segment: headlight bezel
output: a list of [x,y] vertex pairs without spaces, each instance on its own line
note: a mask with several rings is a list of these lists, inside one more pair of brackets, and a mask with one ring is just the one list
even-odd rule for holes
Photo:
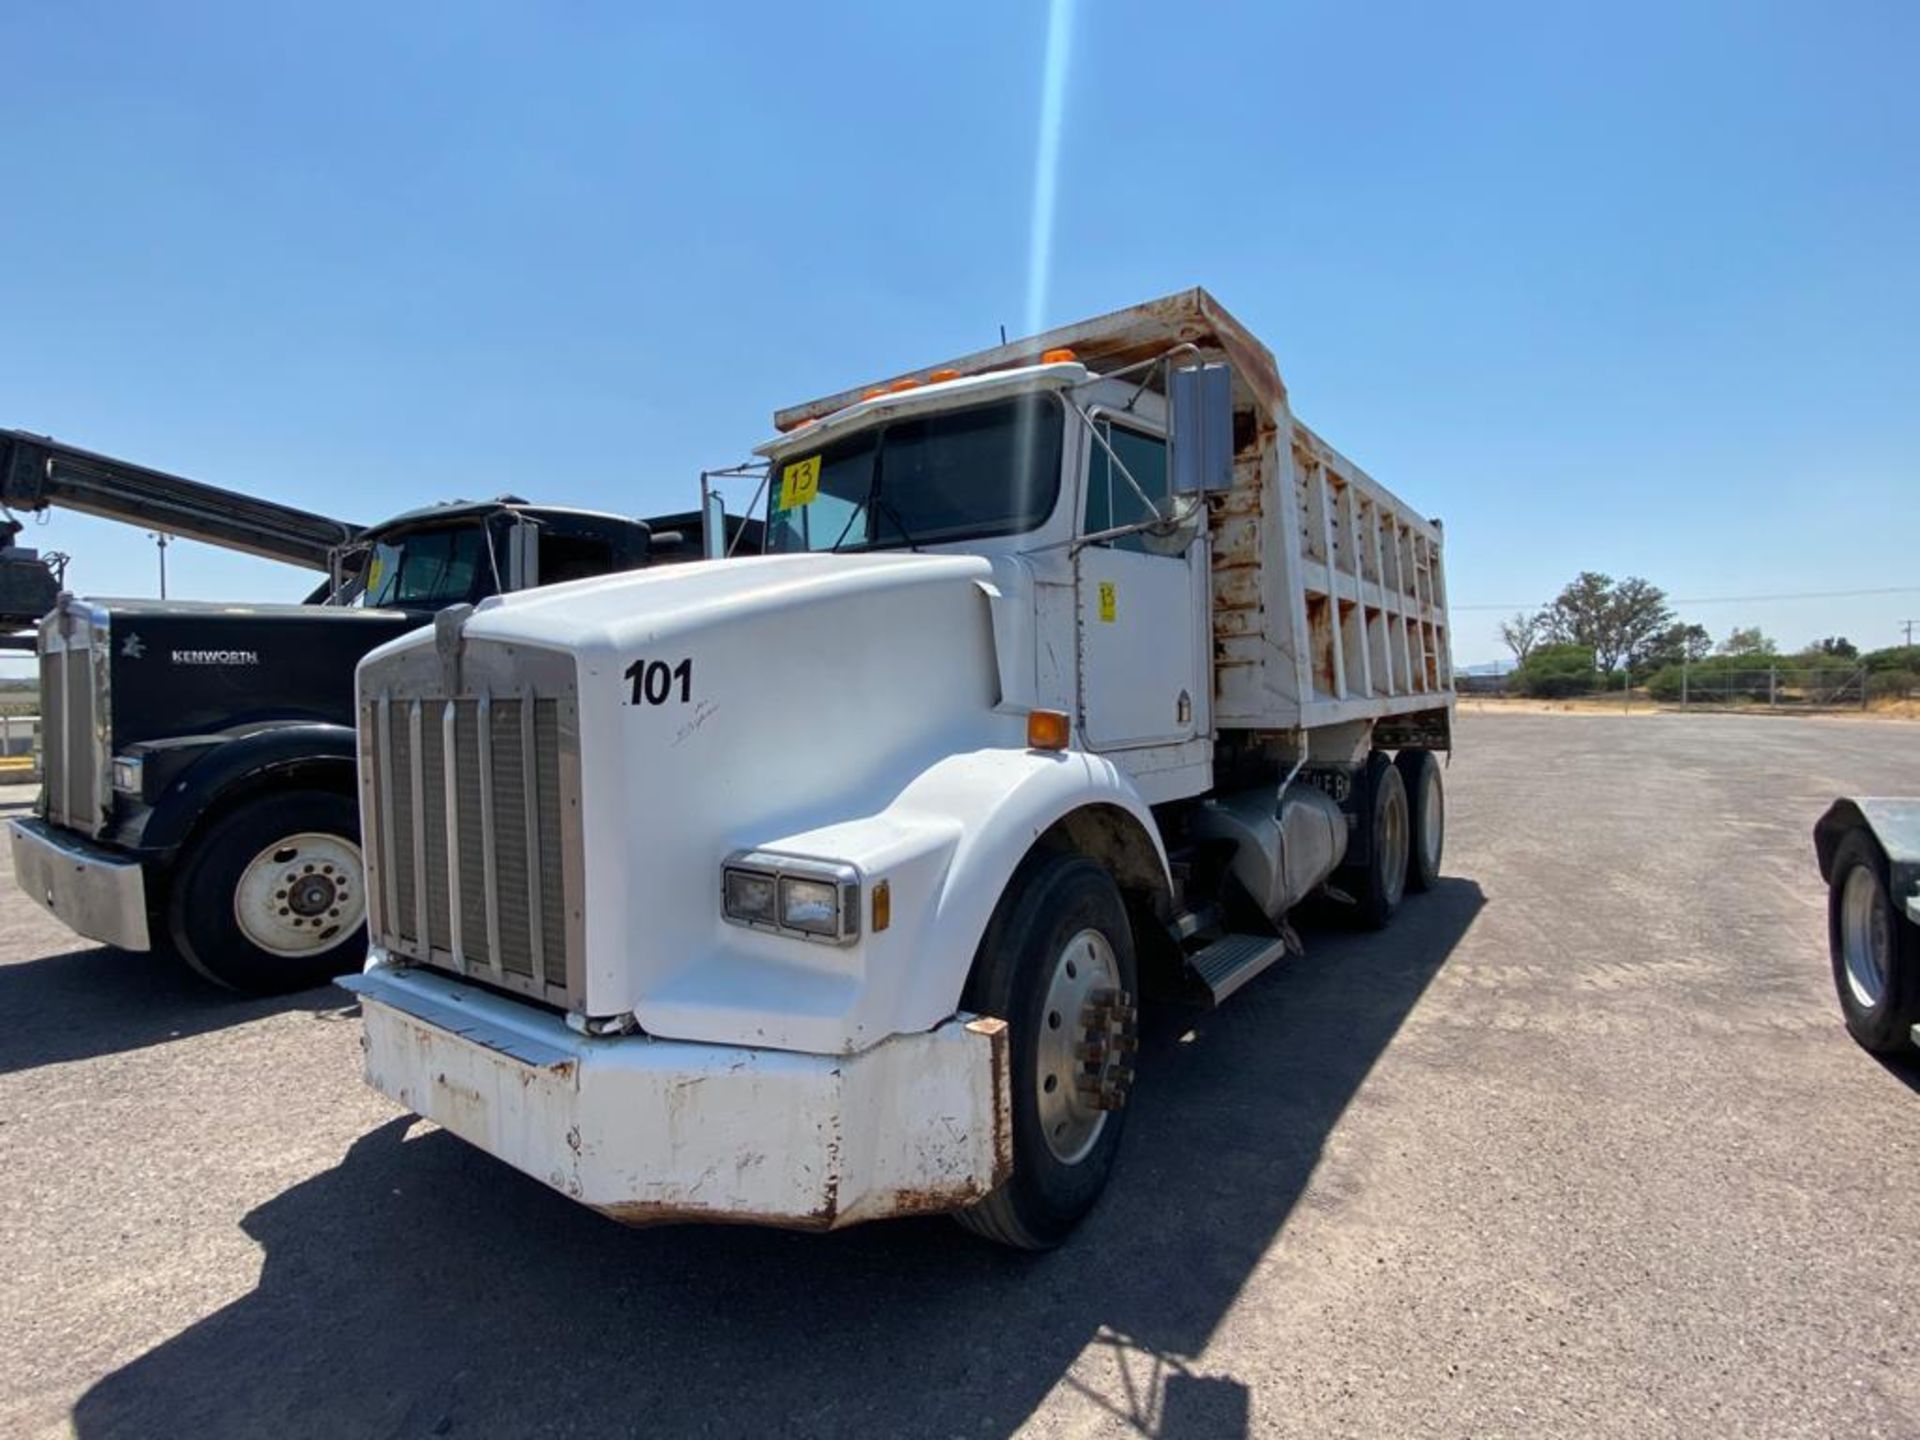
[[[815,943],[847,946],[859,940],[861,932],[861,881],[859,871],[850,863],[755,849],[735,851],[726,857],[721,868],[722,918],[729,924]],[[805,926],[787,922],[790,882],[830,887],[836,903],[836,914],[823,925]],[[733,876],[744,882],[771,881],[772,907],[770,919],[737,911],[733,905]]]

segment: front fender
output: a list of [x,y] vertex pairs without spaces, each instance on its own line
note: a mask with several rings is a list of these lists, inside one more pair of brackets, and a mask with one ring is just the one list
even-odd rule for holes
[[247,792],[274,784],[337,776],[352,795],[357,733],[351,726],[303,721],[265,727],[230,736],[216,737],[199,758],[169,779],[161,792],[150,801],[151,810],[141,831],[140,850],[168,853],[183,845],[209,811]]
[[861,1048],[890,1034],[924,1032],[954,1013],[988,922],[1019,865],[1040,837],[1068,815],[1090,806],[1115,806],[1136,820],[1152,845],[1160,884],[1171,886],[1167,856],[1151,811],[1127,775],[1101,756],[1078,752],[986,749],[945,757],[923,772],[879,814],[776,839],[767,848],[850,860],[871,883],[884,877],[890,886],[892,918],[888,931],[866,935],[865,992],[857,1006],[850,1048]]
[[1843,837],[1855,829],[1864,830],[1874,839],[1887,859],[1891,895],[1895,904],[1920,924],[1920,799],[1845,798],[1837,799],[1816,824],[1813,835],[1821,879],[1831,882],[1833,859]]

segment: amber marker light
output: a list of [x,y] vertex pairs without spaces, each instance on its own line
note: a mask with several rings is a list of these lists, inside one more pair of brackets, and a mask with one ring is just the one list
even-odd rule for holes
[[919,388],[923,382],[916,378],[906,377],[890,383],[886,388],[889,393],[900,393]]
[[940,383],[961,378],[962,372],[956,368],[940,368],[929,372],[928,383]]
[[1063,712],[1048,710],[1034,710],[1029,712],[1027,719],[1027,744],[1030,749],[1058,751],[1068,748],[1070,737],[1069,717]]
[[1062,363],[1069,363],[1077,360],[1077,354],[1070,348],[1056,348],[1047,350],[1041,355],[1041,363],[1045,364]]
[[891,910],[890,882],[882,878],[873,885],[871,895],[871,932],[878,932],[886,930],[890,924]]

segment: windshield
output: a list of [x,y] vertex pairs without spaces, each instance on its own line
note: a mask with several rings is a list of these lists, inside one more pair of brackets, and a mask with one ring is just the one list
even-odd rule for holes
[[447,529],[412,531],[389,540],[374,540],[367,566],[363,604],[375,608],[429,609],[472,600],[479,580],[490,573],[484,529],[480,524]]
[[768,552],[858,550],[920,545],[1018,533],[1038,527],[1052,511],[1059,487],[1062,413],[1050,395],[1033,395],[959,411],[899,419],[810,453],[775,462],[765,541]]

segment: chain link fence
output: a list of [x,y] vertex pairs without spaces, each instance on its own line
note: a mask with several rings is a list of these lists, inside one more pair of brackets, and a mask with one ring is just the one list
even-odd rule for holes
[[1662,708],[1746,710],[1804,713],[1869,709],[1872,701],[1920,694],[1920,678],[1906,672],[1875,672],[1861,664],[1820,665],[1786,660],[1758,665],[1728,665],[1717,657],[1702,663],[1670,666],[1648,675],[1615,673],[1599,683],[1555,687],[1550,693],[1529,692],[1518,674],[1456,675],[1456,689],[1462,697],[1521,697],[1589,701],[1613,701],[1628,707],[1650,701]]
[[1809,666],[1784,663],[1738,668],[1712,664],[1669,667],[1647,680],[1649,697],[1661,703],[1690,708],[1727,708],[1783,710],[1797,713],[1867,708],[1871,690],[1867,668],[1863,665]]

